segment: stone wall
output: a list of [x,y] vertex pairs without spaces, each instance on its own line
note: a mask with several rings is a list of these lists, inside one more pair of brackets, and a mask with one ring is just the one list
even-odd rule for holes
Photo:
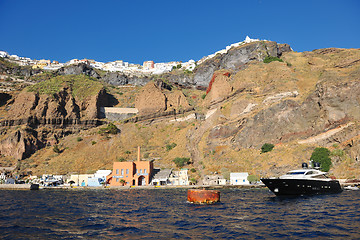
[[106,107],[100,107],[100,116],[101,118],[105,118],[111,121],[118,121],[127,119],[137,114],[138,112],[139,111],[135,108],[124,108]]

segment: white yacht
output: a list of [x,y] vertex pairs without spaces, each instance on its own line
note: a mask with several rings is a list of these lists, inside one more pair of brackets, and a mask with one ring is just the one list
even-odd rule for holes
[[334,193],[338,193],[342,191],[339,181],[331,178],[327,177],[327,173],[319,170],[320,167],[318,163],[315,163],[315,168],[308,168],[307,164],[303,162],[302,169],[294,170],[290,171],[284,175],[277,178],[262,178],[261,181],[275,194],[279,196],[284,195],[304,195],[311,194]]

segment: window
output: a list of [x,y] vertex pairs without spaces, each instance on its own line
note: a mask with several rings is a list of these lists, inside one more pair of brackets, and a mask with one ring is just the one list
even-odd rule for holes
[[124,175],[124,169],[121,169],[121,175]]
[[129,174],[129,169],[126,169],[126,174]]
[[305,172],[288,172],[287,175],[300,175],[305,174]]
[[146,174],[146,169],[144,169],[144,174]]
[[116,169],[116,175],[120,174],[119,173],[119,169]]
[[142,174],[142,169],[140,169],[140,174]]
[[116,178],[116,182],[119,182],[119,178]]

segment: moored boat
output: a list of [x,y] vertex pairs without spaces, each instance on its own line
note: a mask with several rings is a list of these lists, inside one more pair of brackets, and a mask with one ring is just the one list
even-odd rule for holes
[[319,165],[315,165],[315,169],[311,168],[308,168],[308,166],[305,162],[302,169],[294,170],[290,171],[284,175],[277,178],[262,178],[261,180],[272,192],[278,196],[287,195],[304,195],[321,194],[338,193],[342,191],[339,181],[331,178],[327,177],[326,172],[319,171]]

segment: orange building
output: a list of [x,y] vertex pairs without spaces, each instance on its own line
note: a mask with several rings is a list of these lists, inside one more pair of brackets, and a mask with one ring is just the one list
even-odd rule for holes
[[107,182],[112,186],[121,186],[125,185],[132,186],[139,186],[150,185],[151,177],[153,170],[153,161],[140,161],[140,148],[138,151],[138,158],[136,162],[114,162],[112,174],[107,178]]

